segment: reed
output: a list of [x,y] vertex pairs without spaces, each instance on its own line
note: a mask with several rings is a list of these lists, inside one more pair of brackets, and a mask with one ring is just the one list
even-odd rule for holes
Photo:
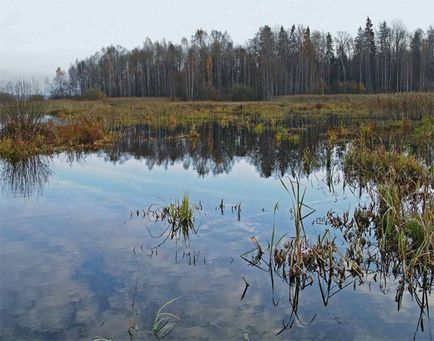
[[357,188],[365,185],[372,198],[372,204],[367,208],[359,208],[355,210],[352,221],[348,219],[348,215],[338,218],[329,216],[329,221],[332,226],[340,228],[351,247],[347,253],[347,257],[354,258],[355,250],[364,250],[366,244],[370,255],[369,262],[358,256],[358,265],[364,263],[368,269],[370,264],[374,263],[378,272],[385,278],[390,274],[401,277],[395,298],[400,308],[404,289],[408,290],[418,303],[424,312],[427,308],[427,300],[419,300],[418,292],[425,293],[430,290],[434,276],[434,182],[431,168],[413,156],[393,150],[387,152],[383,147],[373,150],[366,145],[366,141],[359,140],[346,156],[344,169],[346,178],[352,187]]
[[146,227],[148,230],[151,237],[157,239],[163,239],[151,250],[155,251],[169,240],[174,240],[178,243],[181,242],[187,249],[190,244],[190,239],[192,234],[197,234],[200,222],[197,225],[196,216],[197,212],[201,210],[201,204],[192,204],[187,194],[185,193],[181,201],[176,201],[167,205],[160,205],[154,204],[141,211],[132,212],[131,217],[140,215],[140,212],[143,212],[143,218],[147,219]]
[[315,315],[306,324],[299,314],[298,308],[302,291],[316,282],[324,305],[328,305],[330,298],[350,285],[363,284],[370,275],[377,281],[377,275],[385,281],[390,276],[399,277],[399,285],[396,291],[396,301],[399,309],[401,305],[403,292],[407,289],[418,304],[422,315],[428,313],[428,303],[427,294],[431,289],[434,278],[434,194],[427,177],[422,177],[427,183],[415,183],[413,192],[399,188],[400,182],[395,181],[393,187],[389,184],[377,184],[374,191],[373,202],[368,206],[356,208],[351,218],[349,211],[339,216],[330,211],[327,216],[327,222],[334,229],[341,232],[345,244],[338,248],[328,229],[314,239],[307,238],[303,221],[315,211],[305,203],[305,190],[298,179],[290,180],[288,184],[280,179],[285,191],[290,194],[292,202],[292,223],[294,227],[294,235],[279,246],[286,234],[276,241],[276,228],[274,219],[268,246],[263,248],[255,237],[251,237],[254,248],[241,255],[249,264],[270,274],[271,285],[273,293],[273,303],[277,304],[274,299],[274,274],[289,284],[289,302],[291,309],[290,319],[282,322],[283,327],[277,334],[291,328],[297,320],[302,326],[311,323]]

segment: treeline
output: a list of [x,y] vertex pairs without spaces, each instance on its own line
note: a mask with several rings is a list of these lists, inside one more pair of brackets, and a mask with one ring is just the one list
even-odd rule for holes
[[169,96],[187,100],[202,99],[260,100],[280,95],[305,94],[423,91],[434,91],[434,30],[431,26],[426,33],[420,29],[409,33],[401,22],[395,22],[390,25],[383,21],[375,30],[371,21],[368,17],[364,26],[360,27],[355,38],[345,32],[339,32],[334,37],[329,33],[311,31],[309,27],[293,26],[288,30],[283,27],[276,31],[267,26],[261,27],[254,37],[244,45],[235,45],[228,34],[217,31],[207,32],[199,29],[188,42],[184,37],[179,45],[164,41],[152,42],[148,37],[143,45],[130,51],[120,46],[112,46],[105,48],[88,58],[71,65],[67,73],[59,68],[52,83],[52,97],[77,96],[100,92],[111,97]]

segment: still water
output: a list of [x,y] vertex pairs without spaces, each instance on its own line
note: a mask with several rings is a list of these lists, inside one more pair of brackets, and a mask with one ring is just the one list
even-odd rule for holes
[[[326,231],[325,217],[329,209],[342,214],[370,201],[366,194],[345,184],[341,163],[347,145],[329,146],[322,136],[330,122],[320,123],[291,120],[284,123],[293,130],[303,126],[299,143],[284,142],[279,144],[264,131],[259,134],[234,125],[205,124],[197,128],[200,135],[196,140],[184,135],[182,128],[156,130],[146,126],[135,126],[124,131],[124,138],[112,148],[95,153],[78,155],[62,154],[50,157],[42,156],[16,163],[1,161],[0,232],[1,277],[0,282],[0,340],[91,340],[101,337],[112,340],[155,339],[151,331],[155,314],[164,303],[177,297],[165,310],[179,317],[180,321],[166,338],[171,339],[378,339],[432,339],[433,321],[425,319],[423,333],[418,323],[420,310],[409,294],[405,292],[399,312],[395,300],[396,282],[381,283],[368,277],[363,284],[351,285],[336,291],[325,306],[316,284],[308,286],[300,294],[297,320],[291,328],[276,336],[291,313],[287,282],[275,277],[273,291],[269,273],[250,265],[239,256],[253,247],[248,237],[255,236],[263,246],[270,238],[274,219],[277,235],[295,235],[290,211],[293,203],[278,178],[298,177],[306,191],[305,202],[316,211],[307,218],[306,233],[313,238]],[[196,212],[197,234],[193,234],[188,245],[151,234],[155,226],[141,214],[152,205],[166,205],[181,199],[185,192],[201,209]],[[306,147],[316,157],[312,169],[303,168],[302,155]],[[238,203],[241,209],[240,216],[231,208]],[[244,296],[245,279],[249,284]],[[224,210],[219,207],[223,199]],[[277,202],[278,210],[272,213]]]

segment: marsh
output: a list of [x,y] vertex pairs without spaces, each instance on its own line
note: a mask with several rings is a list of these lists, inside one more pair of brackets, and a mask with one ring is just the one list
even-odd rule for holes
[[[296,233],[293,200],[282,184],[297,180],[307,211],[303,207],[305,237],[310,244],[327,233],[336,250],[346,251],[350,242],[330,221],[330,212],[341,215],[372,204],[374,199],[366,181],[351,181],[345,172],[344,160],[355,144],[350,131],[369,129],[386,150],[397,150],[415,155],[422,165],[432,165],[433,150],[431,143],[409,143],[406,139],[410,128],[401,120],[377,119],[337,114],[312,115],[292,112],[269,119],[264,115],[233,116],[229,119],[199,119],[180,122],[167,120],[113,125],[117,139],[94,150],[73,150],[34,155],[18,160],[5,158],[1,160],[2,190],[0,199],[2,276],[0,280],[2,339],[140,339],[155,337],[151,330],[155,316],[163,304],[177,298],[164,310],[180,319],[166,337],[172,339],[211,338],[281,338],[413,338],[430,339],[433,327],[429,315],[432,285],[432,264],[428,269],[430,278],[422,304],[414,297],[420,293],[406,290],[397,298],[402,278],[398,273],[380,274],[372,267],[355,279],[347,267],[348,278],[329,287],[327,301],[319,284],[319,272],[311,274],[297,289],[297,311],[294,319],[294,285],[267,268],[265,254],[273,233],[283,246],[294,238]],[[165,207],[191,207],[189,224],[195,231],[186,237],[166,238],[167,221],[159,218]],[[264,255],[259,266],[240,256],[252,249],[251,236],[263,247]],[[411,124],[414,134],[419,134],[422,120],[414,119]]]

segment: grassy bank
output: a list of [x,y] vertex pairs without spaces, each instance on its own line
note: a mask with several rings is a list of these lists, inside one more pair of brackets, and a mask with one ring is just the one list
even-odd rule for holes
[[[402,120],[412,121],[434,116],[434,93],[407,93],[405,94],[356,95],[307,96],[279,97],[272,101],[254,102],[174,102],[167,98],[109,98],[100,100],[84,101],[65,99],[40,102],[38,108],[38,115],[45,118],[32,127],[32,131],[28,132],[25,125],[16,125],[12,119],[3,124],[0,143],[0,157],[13,158],[20,158],[42,153],[46,154],[66,150],[95,150],[112,142],[117,137],[113,132],[121,127],[145,123],[152,127],[161,127],[192,126],[211,121],[217,121],[223,125],[232,122],[254,129],[259,129],[261,122],[266,120],[273,125],[273,121],[281,119],[288,114],[305,115],[323,117],[330,115],[340,115],[366,119],[380,118],[391,121]],[[8,107],[2,106],[0,117],[7,115]],[[281,133],[276,139],[286,139]],[[290,136],[295,141],[298,137]]]

